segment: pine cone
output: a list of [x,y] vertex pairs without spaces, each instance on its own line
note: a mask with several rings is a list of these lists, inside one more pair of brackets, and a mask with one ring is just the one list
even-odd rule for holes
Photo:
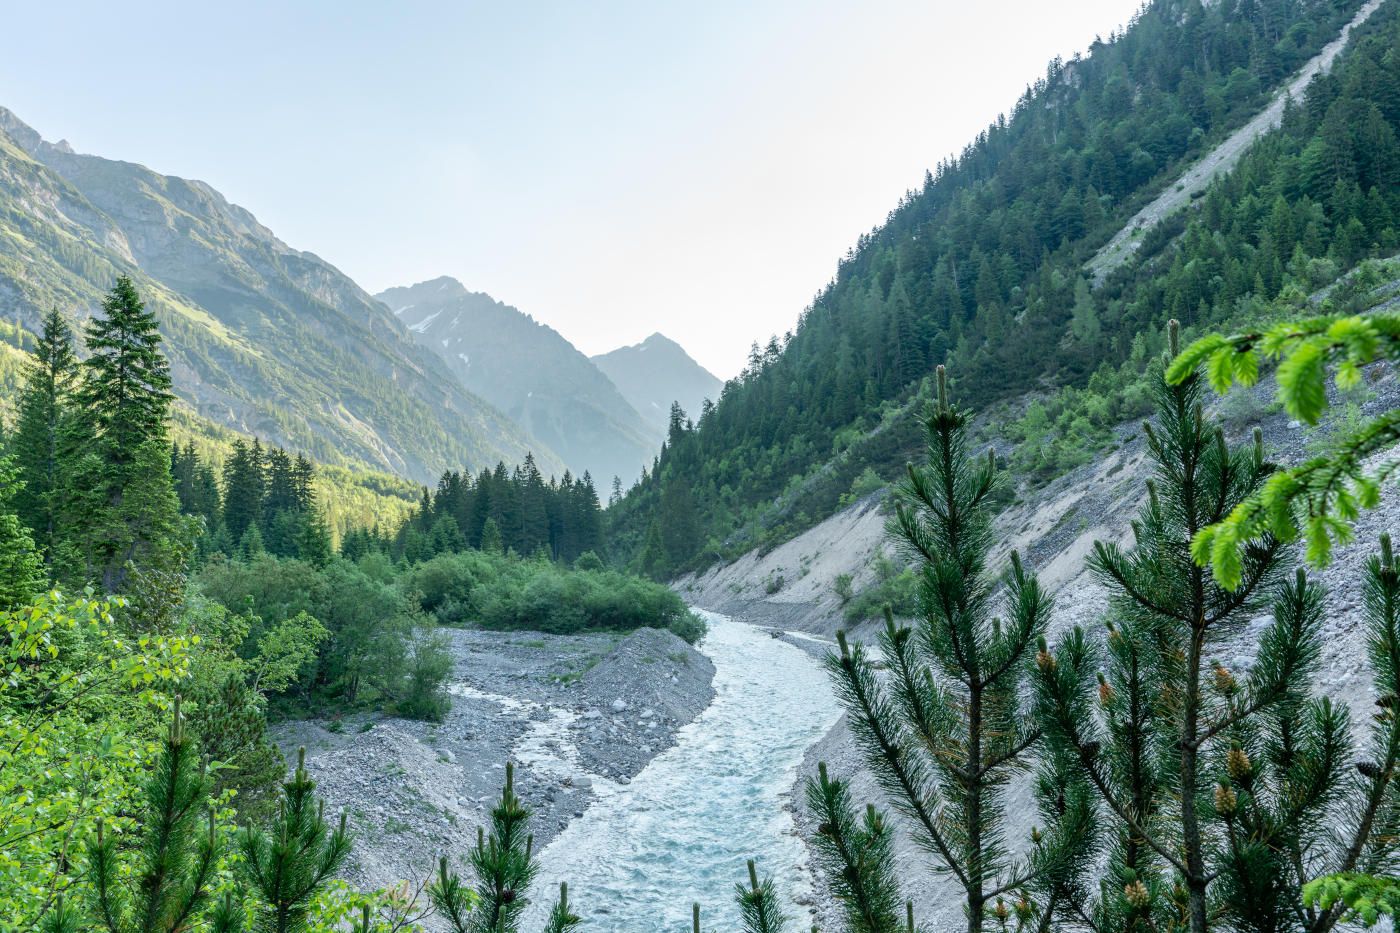
[[1134,880],[1124,887],[1124,897],[1133,908],[1142,909],[1147,907],[1150,901],[1150,893],[1141,880]]
[[1226,697],[1231,696],[1236,692],[1238,685],[1232,673],[1225,666],[1217,664],[1214,668],[1214,684],[1217,691]]
[[1227,770],[1232,780],[1238,783],[1242,783],[1252,775],[1252,764],[1248,756],[1241,747],[1236,746],[1231,749],[1227,756]]
[[1355,768],[1358,772],[1369,780],[1376,780],[1381,774],[1380,768],[1374,762],[1366,761],[1356,762]]
[[1047,673],[1051,673],[1056,669],[1057,663],[1054,657],[1046,649],[1042,649],[1037,653],[1036,662],[1041,670]]
[[1214,799],[1216,810],[1223,816],[1228,816],[1234,813],[1238,804],[1237,796],[1231,787],[1222,783],[1215,788]]

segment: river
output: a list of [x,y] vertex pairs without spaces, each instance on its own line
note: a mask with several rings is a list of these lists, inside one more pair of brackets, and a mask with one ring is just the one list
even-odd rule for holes
[[805,751],[834,724],[841,713],[821,665],[807,653],[759,629],[714,613],[702,612],[710,629],[699,647],[715,664],[715,700],[697,719],[677,732],[677,744],[652,760],[629,784],[598,788],[600,797],[540,853],[540,867],[524,929],[541,929],[548,903],[561,880],[569,882],[571,903],[591,932],[689,931],[692,901],[700,901],[705,929],[738,929],[739,921],[733,895],[735,883],[746,878],[745,859],[756,857],[761,874],[772,874],[785,907],[797,921],[806,915],[794,902],[811,890],[804,849],[786,802]]

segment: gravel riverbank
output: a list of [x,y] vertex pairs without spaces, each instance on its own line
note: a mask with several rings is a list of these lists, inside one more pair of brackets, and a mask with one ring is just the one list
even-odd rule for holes
[[703,712],[713,697],[714,666],[704,655],[668,631],[642,628],[625,636],[610,634],[560,635],[447,630],[454,661],[452,709],[442,724],[369,716],[348,717],[339,722],[305,721],[277,725],[273,739],[293,761],[299,745],[307,748],[307,766],[330,810],[345,809],[356,837],[351,864],[344,875],[356,887],[376,887],[423,879],[441,854],[460,857],[469,849],[500,791],[507,759],[516,762],[516,790],[532,810],[536,847],[542,847],[589,805],[600,782],[628,783],[657,753],[674,744],[675,731]]

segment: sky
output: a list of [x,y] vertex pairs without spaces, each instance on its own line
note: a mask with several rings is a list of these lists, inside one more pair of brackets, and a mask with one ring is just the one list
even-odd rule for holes
[[1056,55],[1068,58],[1128,22],[1139,0],[960,0],[737,0],[621,2],[446,2],[442,0],[247,0],[225,3],[70,1],[10,5],[3,15],[11,40],[0,58],[0,102],[50,140],[67,139],[75,149],[207,181],[290,244],[331,261],[371,292],[446,275],[522,309],[594,355],[662,331],[723,379],[741,370],[751,342],[786,332],[835,271],[837,260],[935,166],[1011,106]]

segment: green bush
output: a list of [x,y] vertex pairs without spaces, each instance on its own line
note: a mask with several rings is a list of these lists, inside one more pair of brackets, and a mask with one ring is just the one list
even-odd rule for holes
[[692,612],[686,612],[684,615],[670,623],[668,627],[671,632],[692,645],[697,643],[704,635],[706,631],[706,624],[698,615]]
[[853,578],[851,574],[844,573],[837,576],[833,583],[833,590],[839,598],[842,606],[844,606],[850,602],[854,595],[853,584]]
[[881,616],[885,606],[889,606],[896,616],[907,617],[915,615],[919,611],[918,580],[912,568],[900,568],[889,558],[882,554],[875,561],[876,581],[849,601],[845,606],[844,615],[847,621],[855,623]]

